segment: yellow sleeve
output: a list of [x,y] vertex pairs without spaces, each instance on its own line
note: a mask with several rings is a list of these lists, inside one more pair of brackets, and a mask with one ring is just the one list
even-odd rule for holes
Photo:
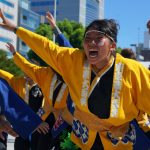
[[[72,65],[73,61],[77,59],[78,57],[75,52],[80,53],[82,52],[74,48],[60,47],[45,37],[39,35],[23,28],[21,27],[19,27],[16,33],[18,37],[22,39],[32,50],[48,64],[57,72],[61,75],[62,75],[62,73],[61,69],[63,69],[70,65],[68,68],[69,70],[71,65]],[[63,63],[64,67],[60,67]]]
[[52,109],[49,104],[48,102],[49,101],[44,98],[43,101],[42,108],[43,108],[45,113],[41,116],[42,120],[45,121],[45,120],[51,112],[52,110]]
[[25,77],[14,77],[11,81],[11,86],[16,93],[24,100],[25,100],[25,95],[26,91],[25,87],[26,81],[24,78]]
[[53,71],[49,68],[51,67],[41,67],[37,65],[33,64],[28,61],[22,56],[18,53],[17,52],[14,56],[14,60],[15,64],[25,72],[33,81],[37,83],[42,90],[45,89],[45,86],[49,87],[47,86],[50,86],[45,84],[47,83],[42,81],[44,80],[47,81],[49,77],[50,79],[53,74]]
[[11,84],[11,79],[15,76],[10,73],[6,71],[0,69],[0,77],[4,79],[10,84]]
[[136,63],[136,66],[132,66],[135,68],[134,71],[134,76],[132,78],[132,87],[137,108],[138,108],[144,112],[148,113],[150,116],[150,71],[145,67],[139,63]]

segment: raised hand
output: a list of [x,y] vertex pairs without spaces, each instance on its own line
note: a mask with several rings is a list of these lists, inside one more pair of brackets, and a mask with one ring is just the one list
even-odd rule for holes
[[125,123],[125,124],[118,126],[114,127],[116,126],[114,126],[109,130],[111,133],[113,137],[117,137],[120,138],[118,137],[123,137],[128,130],[129,128],[129,123]]
[[10,52],[14,55],[16,52],[14,47],[11,43],[7,43],[6,46]]
[[54,18],[52,14],[49,12],[46,13],[46,18],[48,21],[51,27],[54,28],[56,27],[56,23]]
[[13,31],[15,30],[17,26],[15,25],[5,17],[3,12],[0,7],[0,18],[2,21],[1,23],[0,21],[0,26],[8,30]]

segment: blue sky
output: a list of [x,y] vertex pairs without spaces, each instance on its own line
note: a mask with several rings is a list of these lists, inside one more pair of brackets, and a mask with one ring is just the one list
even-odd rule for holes
[[108,19],[112,19],[110,18],[116,19],[120,26],[118,37],[118,41],[117,46],[124,48],[131,47],[130,44],[137,44],[138,42],[138,41],[143,43],[144,39],[144,31],[146,31],[147,30],[146,25],[147,22],[150,18],[150,0],[105,0],[104,8],[104,17]]

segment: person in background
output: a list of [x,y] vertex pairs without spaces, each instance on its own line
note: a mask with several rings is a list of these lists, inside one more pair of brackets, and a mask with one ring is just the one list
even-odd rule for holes
[[[27,84],[25,90],[26,88],[26,95],[27,93],[26,101],[30,108],[31,108],[36,114],[41,106],[42,106],[43,96],[42,92],[38,85],[28,76],[25,73],[24,77],[25,79]],[[27,139],[23,139],[23,138],[19,136],[20,137],[16,137],[14,145],[14,149],[17,150],[23,149],[26,150],[37,150],[38,139],[41,133],[40,133],[37,131],[36,131]],[[44,134],[46,134],[45,132]]]
[[150,19],[147,23],[147,27],[149,31],[149,35],[150,33]]
[[[31,133],[37,130],[39,132],[46,133],[49,128],[49,127],[44,121],[43,123],[39,116],[34,113],[21,98],[21,97],[18,96],[10,86],[6,80],[2,78],[0,78],[0,113],[6,117],[7,120],[5,120],[5,118],[1,118],[1,122],[0,122],[2,126],[0,126],[0,130],[1,132],[5,132],[10,134],[13,136],[17,136],[19,135],[23,137],[23,138],[27,138]],[[2,135],[1,136],[3,139]]]
[[[48,101],[48,105],[50,105],[50,112],[52,112],[49,117],[48,119],[47,117],[51,130],[53,126],[55,121],[63,111],[64,108],[65,110],[67,96],[68,94],[68,90],[66,84],[65,84],[60,80],[58,80],[57,75],[50,67],[41,67],[31,63],[28,61],[22,56],[17,52],[15,50],[12,44],[8,43],[7,42],[7,47],[13,55],[14,60],[15,64],[19,67],[39,85],[43,92],[44,98],[45,96],[45,101]],[[57,140],[55,139],[54,141],[53,139],[51,134],[49,131],[49,137],[47,134],[47,144],[43,144],[38,140],[41,144],[42,145],[37,144],[37,149],[39,149],[39,147],[43,147],[45,150],[50,148],[48,147],[52,146],[49,144],[54,144],[55,142],[55,149],[58,148],[59,150],[59,139]],[[46,82],[43,82],[43,78],[44,78]],[[53,140],[53,142],[51,142],[52,140]]]
[[[16,77],[13,75],[3,70],[0,70],[0,77],[1,77],[7,80],[13,89],[19,94],[35,113],[37,113],[38,109],[41,107],[43,98],[42,92],[38,86],[38,85],[33,82],[33,80],[26,75],[25,75],[22,77]],[[31,139],[27,138],[25,139],[20,136],[15,138],[15,145],[14,143],[15,150],[20,150],[20,148],[24,149],[26,150],[31,148],[29,147],[36,147],[37,143],[37,141],[36,139],[38,138],[39,134],[40,133],[36,132],[30,137],[32,137]]]
[[[23,67],[23,70],[25,73],[29,75],[32,79],[38,83],[44,92],[45,96],[46,94],[45,103],[46,105],[50,105],[46,102],[52,100],[46,100],[49,96],[48,94],[50,90],[46,90],[49,89],[45,86],[46,84],[43,84],[43,80],[41,83],[40,79],[40,75],[44,74],[45,71],[45,77],[43,76],[47,81],[47,85],[51,84],[49,82],[51,79],[51,73],[48,73],[51,72],[53,73],[54,71],[49,68],[51,67],[39,67],[36,65],[30,65],[32,64],[28,62],[29,66],[28,64],[26,67],[26,69],[24,69],[25,67]],[[40,136],[41,136],[40,140],[36,140],[38,144],[37,144],[35,149],[39,149],[44,148],[45,150],[50,148],[48,147],[52,146],[49,144],[52,144],[56,146],[54,147],[60,149],[59,145],[60,145],[59,137],[53,140],[51,133],[50,132],[45,135],[41,134]],[[48,112],[51,114],[48,116],[47,117],[48,113],[43,114],[43,117],[41,118],[46,119],[46,120],[49,124],[51,128],[55,121],[53,120],[57,119],[57,118],[59,114],[55,110],[55,119],[52,114],[53,113],[50,113],[51,110]],[[60,44],[65,44],[65,46],[71,46],[69,42],[66,40],[68,42],[64,42],[66,41],[61,39],[64,38],[66,38],[61,34],[60,30],[57,32],[56,28],[54,32],[56,35],[56,37]],[[56,101],[56,109],[60,108],[61,107],[59,106],[64,107],[64,102],[62,103]],[[65,95],[61,98],[66,101],[67,93],[66,95],[67,87],[64,94]],[[10,44],[9,44],[6,46],[10,48],[8,49],[14,49],[12,45]],[[59,92],[57,92],[54,99],[57,98],[58,94],[60,96]],[[20,62],[16,59],[18,57],[16,56],[15,55],[14,60],[17,60],[16,62]],[[62,86],[61,84],[60,91],[61,92],[64,85]],[[53,23],[53,30],[56,26],[56,23],[55,26]],[[32,73],[28,73],[30,72],[25,70],[30,70],[31,70]],[[19,54],[18,60],[20,58],[21,60],[21,56]],[[29,142],[26,142],[27,143],[23,145],[26,145],[27,146]],[[57,83],[61,83],[62,82],[61,80]],[[50,103],[51,107],[48,109],[51,109],[52,105]],[[34,75],[33,75],[33,71],[36,74]],[[15,53],[15,51],[12,51],[12,53]],[[49,15],[51,15],[50,12]],[[54,90],[52,89],[51,89],[52,91]],[[22,70],[22,65],[21,68]],[[19,63],[15,63],[17,64]],[[18,66],[20,66],[19,64]],[[33,69],[34,67],[34,71]],[[48,79],[46,78],[50,78]],[[49,108],[45,108],[47,109]],[[26,63],[27,65],[27,62]],[[40,72],[42,73],[39,73]],[[54,92],[55,94],[55,91]],[[51,141],[53,142],[50,142]]]
[[[8,43],[7,42],[7,47],[13,55],[14,59],[14,61],[17,65],[19,67],[39,85],[43,92],[45,99],[45,101],[48,101],[48,105],[50,105],[50,112],[52,112],[47,119],[51,129],[52,129],[53,126],[56,118],[57,119],[60,116],[63,111],[64,108],[65,110],[67,96],[68,94],[68,89],[66,85],[61,78],[56,78],[59,76],[49,67],[41,67],[31,63],[28,61],[18,53],[15,50],[12,44]],[[50,132],[49,133],[46,137],[47,137],[45,144],[41,143],[39,139],[40,144],[37,144],[37,149],[39,149],[43,147],[45,150],[52,146],[50,144],[55,145],[55,149],[59,149],[60,148],[60,144],[59,139],[54,139],[54,141]],[[47,82],[43,82],[43,77],[46,81]],[[43,137],[45,140],[45,135]],[[61,116],[64,117],[66,116]]]
[[131,59],[136,60],[136,56],[132,49],[128,48],[124,48],[123,50],[122,48],[121,54],[123,57]]
[[[150,114],[150,105],[149,101],[150,95],[150,89],[149,80],[150,72],[143,66],[139,63],[130,59],[123,58],[120,54],[115,54],[118,30],[116,22],[112,19],[95,20],[86,28],[83,41],[84,52],[79,50],[80,49],[74,48],[60,47],[46,38],[20,27],[18,28],[10,23],[7,20],[1,12],[2,21],[1,26],[15,32],[25,43],[54,69],[62,76],[68,86],[71,97],[73,101],[75,110],[74,113],[74,117],[72,124],[73,132],[71,136],[78,146],[83,149],[115,149],[124,149],[129,150],[133,148],[133,143],[134,145],[136,140],[135,129],[128,123],[134,118],[136,118],[140,110]],[[138,73],[138,72],[140,72],[140,77]]]
[[[60,147],[61,146],[57,146],[55,145],[60,145],[60,141],[61,142],[59,137],[61,136],[62,129],[63,130],[65,129],[70,132],[71,128],[70,125],[65,127],[66,126],[60,125],[59,127],[59,122],[61,122],[62,118],[57,118],[54,125],[53,124],[52,132],[52,136],[50,133],[49,135],[49,133],[45,135],[41,134],[40,137],[39,141],[38,150],[42,149],[44,144],[45,149],[47,149],[50,142],[48,141],[52,141],[53,144],[49,147],[55,147],[55,149],[59,149]],[[70,43],[62,33],[58,27],[53,16],[50,12],[47,12],[46,19],[48,20],[49,24],[52,29],[52,30],[55,35],[55,41],[61,46],[72,47]],[[49,115],[46,120],[47,122],[48,120],[50,125],[50,119],[47,119],[51,116]],[[65,109],[63,113],[65,117],[66,112]],[[57,130],[56,127],[54,131],[54,128],[56,125],[57,126]],[[55,137],[53,138],[51,138],[51,136]]]

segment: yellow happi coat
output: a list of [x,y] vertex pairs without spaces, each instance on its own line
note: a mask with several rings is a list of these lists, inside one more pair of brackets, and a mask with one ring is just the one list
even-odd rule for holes
[[0,69],[0,77],[6,80],[15,92],[27,103],[28,103],[28,96],[27,89],[29,89],[29,86],[24,78],[25,77],[16,77],[10,73],[6,71]]
[[65,83],[64,82],[57,96],[54,107],[53,109],[52,104],[52,97],[55,86],[57,83],[57,77],[55,72],[49,67],[44,67],[38,66],[34,64],[33,64],[28,61],[18,53],[16,51],[16,53],[14,56],[14,61],[17,65],[20,68],[33,80],[38,84],[42,91],[45,99],[44,106],[43,106],[45,113],[42,117],[43,120],[45,120],[50,113],[50,112],[54,112],[56,119],[58,116],[60,112],[61,114],[61,109],[64,109],[66,106],[66,101],[68,94],[68,89]]
[[118,54],[116,55],[114,71],[113,80],[110,109],[110,117],[107,119],[101,119],[96,116],[89,111],[88,106],[88,98],[90,94],[94,88],[97,82],[104,73],[108,71],[114,60],[110,60],[110,63],[106,67],[101,70],[93,81],[91,85],[90,84],[91,65],[87,61],[84,52],[74,48],[70,48],[60,47],[56,45],[51,41],[46,38],[29,31],[25,29],[20,27],[18,29],[16,34],[27,44],[30,46],[33,51],[37,54],[46,62],[56,70],[63,78],[65,82],[68,86],[70,94],[75,106],[75,111],[74,116],[86,125],[89,129],[89,137],[87,143],[83,144],[80,139],[73,134],[71,136],[74,142],[78,145],[83,149],[90,149],[95,141],[96,134],[98,131],[100,136],[105,150],[128,150],[132,149],[131,143],[126,144],[120,143],[116,146],[113,146],[111,142],[106,138],[106,132],[99,132],[103,128],[101,127],[119,126],[137,117],[140,109],[141,110],[149,114],[150,114],[150,105],[149,101],[150,97],[150,73],[148,69],[147,69],[139,63],[133,60],[126,59]]

